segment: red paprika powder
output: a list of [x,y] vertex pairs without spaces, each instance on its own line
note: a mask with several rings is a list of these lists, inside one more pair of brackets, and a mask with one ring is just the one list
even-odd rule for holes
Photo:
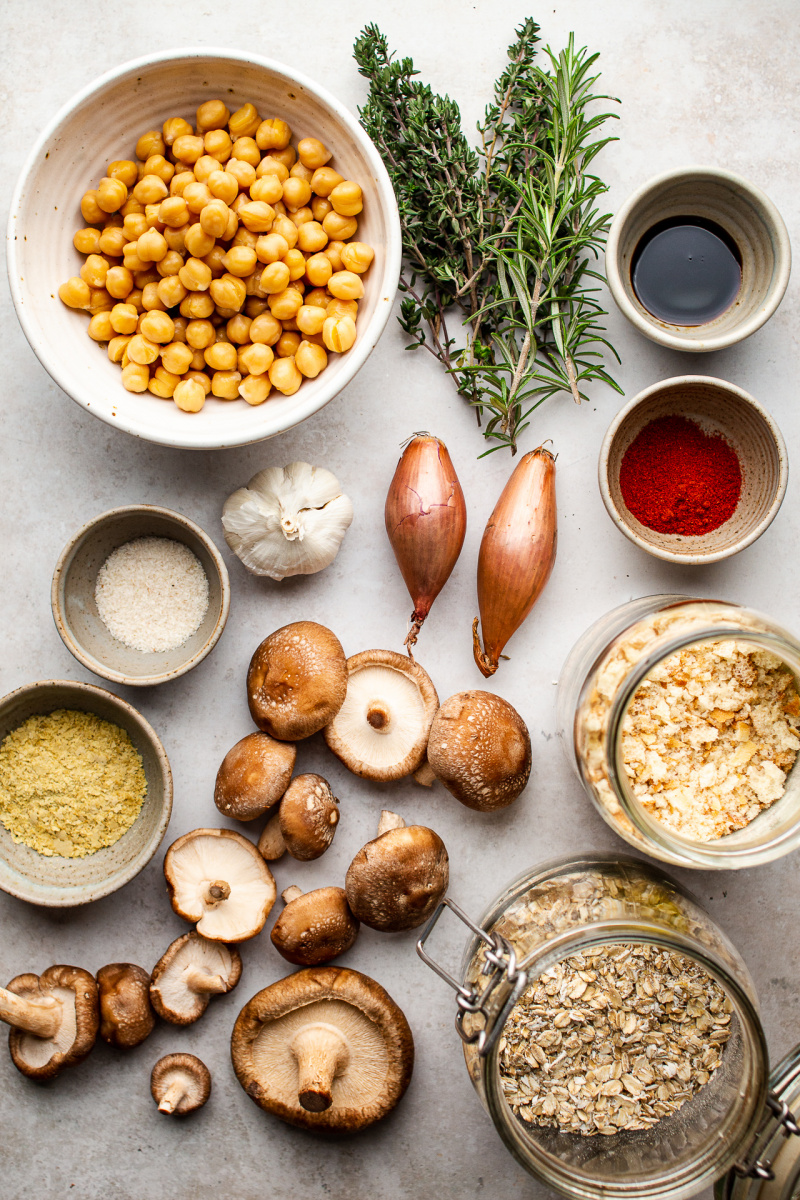
[[731,517],[738,503],[742,484],[741,467],[736,453],[721,434],[705,434],[695,422],[680,416],[666,416],[652,421],[642,429],[623,455],[619,479],[622,496],[630,512],[646,527],[661,533],[697,536],[711,532]]

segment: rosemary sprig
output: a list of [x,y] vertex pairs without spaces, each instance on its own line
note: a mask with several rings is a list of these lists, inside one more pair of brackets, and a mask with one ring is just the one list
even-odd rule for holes
[[[362,123],[382,154],[397,194],[406,259],[399,287],[404,294],[399,321],[410,339],[409,349],[423,347],[440,360],[476,413],[493,450],[505,445],[513,452],[533,410],[554,393],[567,392],[579,403],[589,382],[599,379],[620,390],[603,366],[605,349],[618,356],[603,335],[605,312],[596,296],[602,275],[590,265],[604,243],[610,216],[599,213],[595,202],[608,189],[587,169],[610,137],[593,138],[610,114],[587,115],[597,77],[590,72],[598,56],[575,50],[573,36],[559,56],[547,49],[548,70],[535,63],[539,27],[529,18],[520,26],[479,131],[481,142],[479,155],[466,142],[457,103],[418,81],[411,59],[394,59],[377,25],[366,26],[353,51],[360,71],[371,82],[367,102],[360,112]],[[464,330],[463,338],[448,332],[447,314],[454,309]]]

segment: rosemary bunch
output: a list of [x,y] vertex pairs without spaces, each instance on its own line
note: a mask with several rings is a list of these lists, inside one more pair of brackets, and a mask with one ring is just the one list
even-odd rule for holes
[[612,114],[588,115],[597,76],[590,71],[598,56],[575,50],[573,37],[559,56],[547,50],[548,68],[536,64],[539,27],[529,18],[520,27],[479,129],[481,147],[477,153],[464,137],[457,103],[418,81],[411,59],[394,59],[377,25],[366,26],[353,48],[359,70],[371,84],[360,118],[386,163],[398,200],[406,261],[401,278],[401,325],[411,339],[409,348],[424,347],[441,361],[475,411],[493,450],[507,445],[513,455],[532,411],[552,394],[565,390],[580,403],[586,383],[599,379],[620,390],[603,366],[604,347],[618,357],[603,335],[604,311],[596,296],[602,275],[591,266],[604,242],[610,216],[598,212],[595,201],[608,189],[587,168],[609,139],[594,134]]

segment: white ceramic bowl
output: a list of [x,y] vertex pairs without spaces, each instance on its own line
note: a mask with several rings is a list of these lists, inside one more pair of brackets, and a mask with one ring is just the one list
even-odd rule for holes
[[[400,273],[401,236],[395,194],[378,152],[353,115],[329,93],[306,78],[266,58],[227,50],[185,49],[156,54],[124,64],[87,86],[57,114],[38,140],[23,169],[12,199],[8,235],[8,268],[11,291],[21,325],[37,357],[56,383],[79,404],[109,424],[150,441],[178,447],[204,449],[243,445],[263,440],[298,424],[327,404],[351,381],[376,344],[388,320]],[[132,157],[137,136],[177,114],[193,122],[198,104],[219,96],[232,111],[251,100],[262,116],[284,117],[297,137],[316,135],[334,152],[331,163],[339,173],[360,183],[365,200],[357,237],[375,248],[375,259],[364,279],[366,297],[359,303],[358,340],[348,353],[330,356],[328,367],[315,380],[306,380],[290,398],[274,392],[260,407],[209,398],[200,414],[189,414],[149,393],[131,394],[122,387],[119,367],[108,360],[105,349],[88,339],[86,314],[70,310],[57,297],[58,286],[79,270],[84,260],[72,245],[73,232],[85,225],[79,210],[80,197],[104,175],[108,161]]]

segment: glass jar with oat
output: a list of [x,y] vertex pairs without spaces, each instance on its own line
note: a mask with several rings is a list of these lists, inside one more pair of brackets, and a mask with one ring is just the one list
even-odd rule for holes
[[[622,1200],[628,1198],[680,1200],[725,1177],[729,1200],[757,1200],[740,1189],[773,1174],[780,1134],[800,1149],[783,1075],[770,1079],[767,1050],[752,981],[738,952],[690,894],[651,865],[629,858],[591,853],[538,866],[508,885],[477,926],[448,899],[436,911],[418,944],[418,953],[457,991],[457,1028],[463,1040],[469,1076],[508,1150],[529,1173],[573,1200]],[[449,975],[428,953],[426,942],[445,907],[450,909],[472,929],[459,980]]]
[[793,770],[800,746],[800,642],[767,617],[730,603],[663,594],[634,600],[607,614],[585,632],[566,660],[558,687],[558,725],[567,754],[592,801],[615,831],[638,849],[664,861],[690,868],[735,869],[767,862],[800,847],[800,773]]

